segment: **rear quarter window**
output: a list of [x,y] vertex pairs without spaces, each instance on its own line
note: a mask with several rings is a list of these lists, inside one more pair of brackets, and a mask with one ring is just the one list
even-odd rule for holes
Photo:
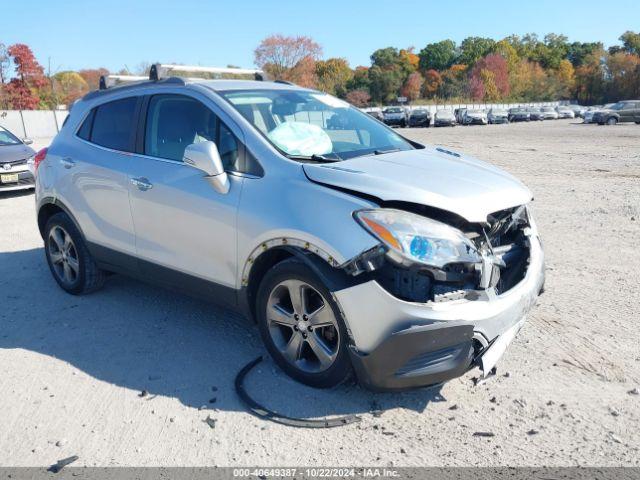
[[[95,108],[92,113],[88,116],[78,133],[81,138],[85,138],[82,134],[88,135],[89,141],[98,145],[120,151],[133,152],[136,108],[138,97],[130,97],[103,104]],[[91,126],[85,128],[85,124],[90,120]],[[90,135],[85,131],[90,128]]]

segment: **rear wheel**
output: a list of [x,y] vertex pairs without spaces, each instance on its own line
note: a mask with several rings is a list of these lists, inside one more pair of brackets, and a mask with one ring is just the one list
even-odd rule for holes
[[351,375],[351,366],[347,349],[347,334],[340,312],[332,298],[330,291],[308,266],[296,259],[290,259],[279,263],[266,274],[258,290],[256,309],[259,329],[266,347],[275,362],[290,376],[300,382],[316,388],[326,388],[335,386],[346,380]]
[[75,295],[89,293],[102,287],[105,279],[105,272],[99,269],[88,250],[76,226],[65,213],[57,213],[48,220],[45,227],[45,253],[50,270],[59,286],[67,292]]

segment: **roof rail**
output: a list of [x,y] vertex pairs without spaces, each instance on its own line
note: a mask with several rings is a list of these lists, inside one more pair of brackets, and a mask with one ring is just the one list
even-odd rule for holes
[[249,69],[225,67],[211,67],[193,66],[173,64],[153,64],[150,69],[149,78],[151,80],[157,80],[169,77],[171,72],[200,73],[225,74],[240,75],[253,75],[255,80],[262,81],[266,80],[267,77],[263,71],[258,69]]
[[129,83],[143,81],[148,80],[148,77],[143,76],[123,75],[104,75],[100,77],[99,89],[102,90],[112,87],[120,83]]

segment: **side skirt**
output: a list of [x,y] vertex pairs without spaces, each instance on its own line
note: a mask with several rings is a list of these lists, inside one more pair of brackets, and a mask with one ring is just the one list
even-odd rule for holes
[[239,306],[238,297],[238,290],[166,267],[93,243],[87,242],[88,248],[99,267],[107,271],[121,274],[155,285],[174,291],[205,300],[237,311]]

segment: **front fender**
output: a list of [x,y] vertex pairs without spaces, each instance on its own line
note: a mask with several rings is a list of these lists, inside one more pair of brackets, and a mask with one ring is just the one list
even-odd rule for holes
[[285,175],[273,174],[260,179],[247,179],[243,187],[238,219],[238,289],[248,280],[252,263],[258,255],[271,248],[289,246],[309,251],[321,258],[328,264],[334,267],[340,266],[359,254],[376,246],[379,242],[353,219],[353,211],[365,208],[376,208],[376,204],[368,200],[312,182],[304,175],[301,165],[297,165]]

